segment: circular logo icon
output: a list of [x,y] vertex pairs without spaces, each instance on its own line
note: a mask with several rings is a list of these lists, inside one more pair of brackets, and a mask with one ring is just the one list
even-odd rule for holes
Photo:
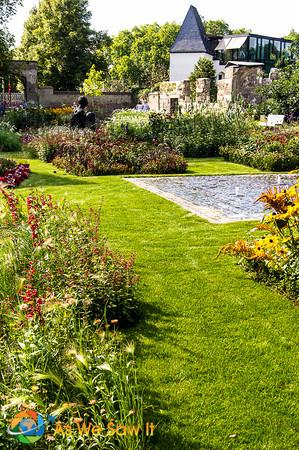
[[45,431],[45,424],[42,416],[34,411],[30,410],[19,412],[14,418],[13,418],[7,431],[10,435],[15,437],[18,441],[24,444],[32,444],[38,441],[43,435]]

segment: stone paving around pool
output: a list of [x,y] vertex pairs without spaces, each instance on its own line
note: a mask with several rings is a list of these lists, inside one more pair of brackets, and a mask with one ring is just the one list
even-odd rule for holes
[[212,223],[225,223],[249,220],[261,220],[264,214],[263,205],[256,202],[257,197],[271,187],[275,186],[281,189],[288,187],[297,181],[298,176],[285,174],[273,174],[269,175],[242,175],[220,176],[162,177],[134,178],[126,178],[126,180],[138,186],[176,203],[191,212],[207,220]]

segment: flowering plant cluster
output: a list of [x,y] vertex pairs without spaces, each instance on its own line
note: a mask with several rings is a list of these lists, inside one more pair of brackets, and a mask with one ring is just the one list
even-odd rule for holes
[[0,184],[11,187],[15,187],[21,184],[21,182],[28,178],[30,174],[30,168],[29,164],[16,164],[14,161],[5,159],[0,159]]
[[280,190],[276,188],[271,189],[261,195],[257,200],[264,203],[267,212],[264,217],[263,221],[257,225],[254,231],[258,232],[259,236],[250,240],[239,240],[232,244],[228,244],[221,249],[221,252],[230,254],[241,257],[240,261],[247,269],[256,274],[257,278],[271,283],[297,300],[299,295],[299,184],[296,184],[287,189]]
[[287,171],[296,169],[299,165],[299,131],[298,127],[289,127],[281,129],[257,131],[248,139],[242,143],[240,143],[236,146],[223,146],[219,152],[227,160],[238,163],[243,164],[257,168],[261,170],[276,171]]
[[[66,204],[55,203],[51,196],[34,192],[23,199],[10,190],[2,189],[0,199],[1,258],[0,263],[0,336],[2,348],[0,355],[0,429],[6,429],[8,422],[21,410],[35,410],[45,417],[50,416],[56,419],[53,428],[48,424],[44,437],[34,445],[37,450],[48,448],[55,450],[66,448],[74,450],[82,446],[87,449],[95,448],[128,449],[136,450],[144,447],[144,436],[140,433],[124,435],[108,434],[109,424],[115,423],[115,428],[125,420],[127,427],[143,426],[143,402],[137,379],[137,371],[134,359],[134,344],[125,342],[123,337],[117,330],[118,325],[128,325],[135,320],[137,307],[135,289],[137,280],[133,270],[134,258],[125,258],[111,251],[100,231],[98,212],[92,211],[87,214]],[[0,448],[15,448],[16,440],[7,433],[1,433]],[[85,424],[93,423],[96,433],[84,432]],[[80,424],[79,432],[70,433],[74,424]],[[57,423],[63,432],[57,432]]]
[[250,116],[242,106],[237,104],[231,105],[229,107],[215,104],[203,104],[196,110],[181,114],[172,114],[145,112],[139,112],[130,110],[124,111],[116,111],[108,122],[106,126],[111,136],[118,138],[126,138],[130,137],[140,140],[154,141],[162,143],[166,143],[172,148],[180,152],[185,156],[198,157],[214,156],[218,154],[219,149],[221,145],[234,145],[247,136],[252,130],[252,120]]
[[184,158],[179,152],[174,150],[166,144],[160,144],[124,139],[111,140],[107,135],[104,130],[99,130],[95,133],[88,131],[73,131],[58,128],[50,130],[44,130],[29,144],[38,152],[39,158],[47,162],[53,162],[54,165],[76,175],[84,176],[93,175],[123,174],[144,173],[181,173],[186,171],[187,164]]
[[[11,292],[10,298],[20,298],[27,300],[22,302],[31,307],[22,306],[22,310],[30,313],[30,319],[35,314],[40,320],[42,313],[41,306],[55,303],[62,304],[72,298],[77,311],[78,317],[86,317],[91,320],[102,319],[104,313],[109,320],[117,319],[121,325],[128,325],[134,322],[137,316],[138,307],[135,296],[135,287],[137,280],[133,270],[134,257],[127,258],[117,255],[110,250],[105,239],[100,233],[99,216],[98,212],[92,212],[87,216],[79,209],[74,210],[67,204],[59,205],[52,201],[52,197],[39,194],[27,195],[25,207],[14,193],[2,189],[2,195],[5,199],[6,209],[5,221],[8,227],[14,234],[13,244],[18,257],[15,268],[17,277],[22,279],[22,290]],[[27,250],[24,254],[19,252],[19,248]]]
[[60,106],[62,107],[50,108],[49,107],[49,111],[54,114],[59,116],[60,115],[68,115],[73,113],[73,108],[69,106]]

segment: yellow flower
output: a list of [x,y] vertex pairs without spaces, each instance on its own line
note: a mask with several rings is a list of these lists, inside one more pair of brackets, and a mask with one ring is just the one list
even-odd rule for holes
[[40,387],[35,385],[31,387],[31,389],[33,392],[37,392],[41,389],[38,388]]
[[265,239],[265,247],[276,247],[278,245],[279,241],[277,236],[275,235],[268,235]]

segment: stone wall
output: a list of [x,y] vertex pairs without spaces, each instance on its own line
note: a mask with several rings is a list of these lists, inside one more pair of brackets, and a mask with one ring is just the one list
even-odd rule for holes
[[210,102],[211,81],[209,78],[201,78],[196,80],[196,103],[198,104],[208,102]]
[[[110,115],[115,109],[132,108],[134,105],[131,93],[117,93],[105,92],[100,96],[87,96],[91,110],[100,111],[104,115]],[[52,87],[45,87],[38,90],[40,105],[47,107],[58,107],[63,105],[72,106],[73,103],[77,101],[80,94],[79,92],[72,92],[54,91]]]
[[33,61],[26,61],[14,60],[10,62],[10,68],[16,75],[20,76],[24,83],[25,93],[25,100],[34,103],[38,102],[37,76],[38,72],[38,67],[37,62]]
[[151,110],[157,112],[164,112],[172,114],[179,110],[182,112],[188,111],[192,108],[196,108],[197,105],[210,101],[210,90],[211,84],[210,80],[206,78],[196,80],[196,101],[192,104],[191,95],[190,80],[185,80],[177,82],[164,82],[160,84],[160,92],[157,92],[149,94],[149,105]]
[[[251,66],[232,63],[222,70],[223,78],[217,81],[217,102],[221,103],[234,101],[239,98],[243,98],[245,102],[253,105],[258,103],[262,100],[256,89],[265,84],[269,84],[279,76],[277,69],[273,69],[270,74],[269,78],[263,78],[262,66],[257,64]],[[198,108],[201,104],[210,102],[211,81],[207,78],[196,79],[196,98],[194,102],[191,102],[190,81],[186,80],[178,82],[171,81],[161,83],[160,88],[160,92],[156,92],[149,95],[149,103],[150,109],[156,112],[161,112],[172,113],[178,110],[182,112]]]
[[229,66],[224,71],[224,78],[217,81],[217,102],[230,102],[240,97],[244,99],[246,103],[255,104],[259,103],[260,97],[257,92],[257,88],[263,85],[263,78],[261,68],[257,66],[252,67],[244,66]]

